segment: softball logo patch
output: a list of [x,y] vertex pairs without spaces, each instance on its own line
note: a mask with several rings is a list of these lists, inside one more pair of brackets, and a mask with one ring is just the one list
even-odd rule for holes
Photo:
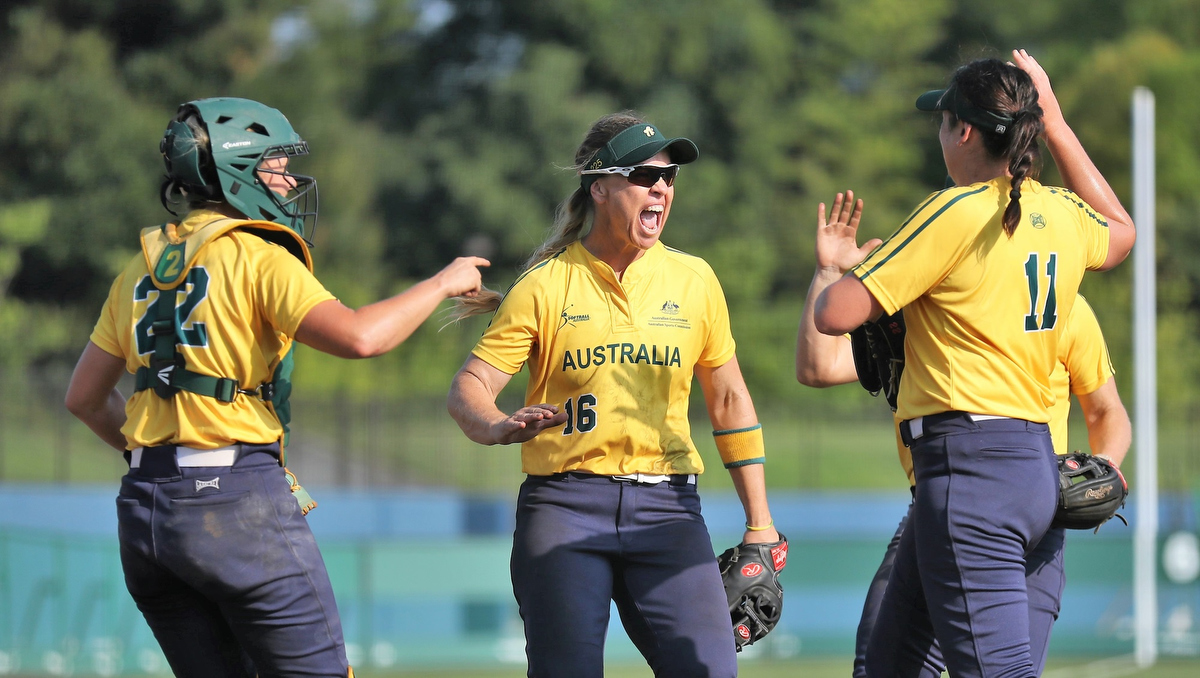
[[746,577],[755,577],[762,573],[764,569],[759,563],[749,563],[742,568],[741,571],[742,575]]
[[777,572],[783,570],[786,565],[788,552],[788,543],[785,541],[770,549],[774,567]]
[[1044,229],[1047,225],[1044,217],[1040,213],[1032,212],[1029,217],[1032,227],[1036,229]]
[[736,634],[743,640],[750,640],[750,632],[748,628],[745,624],[739,624],[735,629]]

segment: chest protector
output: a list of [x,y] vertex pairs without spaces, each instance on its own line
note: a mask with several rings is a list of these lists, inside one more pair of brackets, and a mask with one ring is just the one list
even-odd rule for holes
[[284,446],[289,432],[291,379],[294,343],[290,343],[274,358],[271,381],[255,385],[243,385],[233,378],[206,375],[189,370],[183,355],[177,350],[181,339],[183,318],[179,317],[176,306],[176,290],[186,279],[190,269],[208,244],[234,230],[246,231],[282,246],[302,261],[311,273],[313,266],[307,246],[297,233],[274,222],[218,218],[184,237],[177,235],[175,223],[144,229],[141,235],[142,250],[154,285],[159,292],[154,308],[151,333],[154,339],[154,348],[149,367],[140,367],[136,373],[136,391],[151,389],[160,397],[168,400],[181,390],[229,403],[241,396],[262,398],[275,414],[284,429]]

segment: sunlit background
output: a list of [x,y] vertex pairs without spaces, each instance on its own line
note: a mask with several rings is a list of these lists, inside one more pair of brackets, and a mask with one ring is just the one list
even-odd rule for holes
[[[220,94],[253,98],[283,110],[313,150],[296,170],[318,177],[321,202],[314,254],[319,278],[354,307],[397,292],[463,254],[488,256],[487,285],[501,290],[511,283],[575,181],[565,167],[591,121],[614,110],[637,109],[670,135],[692,137],[702,157],[680,173],[665,242],[710,261],[729,299],[738,355],[764,426],[775,523],[792,539],[784,618],[774,633],[740,657],[744,676],[848,675],[862,596],[909,499],[884,404],[853,384],[820,392],[795,383],[795,331],[810,277],[816,204],[849,187],[866,200],[865,237],[886,237],[945,176],[931,118],[912,109],[917,93],[940,86],[958,63],[1024,46],[1048,69],[1069,122],[1128,207],[1130,198],[1130,95],[1135,86],[1149,87],[1157,99],[1159,479],[1158,666],[1138,676],[1195,676],[1200,669],[1197,516],[1200,512],[1200,190],[1200,0],[1052,0],[1020,4],[956,0],[312,0],[10,0],[0,4],[0,675],[169,675],[161,653],[125,590],[117,556],[114,498],[126,464],[61,407],[66,384],[115,273],[136,251],[138,229],[169,219],[156,197],[163,170],[157,142],[179,103]],[[333,578],[352,661],[359,675],[523,675],[523,637],[507,574],[515,494],[521,478],[517,448],[482,448],[467,441],[444,411],[445,390],[487,319],[446,327],[436,319],[383,359],[350,363],[303,348],[298,351],[290,464],[320,505],[309,516]],[[1051,646],[1051,674],[1132,675],[1132,529],[1113,521],[1096,533],[1072,532],[1067,547],[1068,584]],[[1126,404],[1132,408],[1131,267],[1127,264],[1082,284],[1105,330]],[[700,481],[705,514],[719,552],[740,538],[742,513],[713,448],[704,408],[696,399],[692,431],[710,470]],[[611,675],[650,675],[613,616],[608,645]],[[524,373],[501,395],[502,407],[516,408],[523,397]],[[1073,422],[1071,446],[1088,449],[1082,422]],[[1059,180],[1048,158],[1042,179]]]

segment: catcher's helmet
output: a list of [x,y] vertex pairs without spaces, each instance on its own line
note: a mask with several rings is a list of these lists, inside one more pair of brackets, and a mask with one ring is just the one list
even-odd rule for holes
[[[308,147],[281,112],[258,102],[239,98],[210,98],[192,101],[182,105],[160,142],[168,183],[163,196],[165,205],[173,187],[181,188],[191,196],[210,201],[223,200],[249,218],[276,222],[297,232],[311,245],[317,217],[317,188],[315,178],[288,172],[287,177],[294,188],[285,196],[280,196],[263,184],[258,175],[262,161],[269,157],[294,157],[308,154]],[[207,133],[209,143],[205,146],[187,121],[191,116]]]

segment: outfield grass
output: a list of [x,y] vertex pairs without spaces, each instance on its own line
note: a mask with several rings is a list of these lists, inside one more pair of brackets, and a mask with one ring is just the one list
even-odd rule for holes
[[[1127,657],[1101,660],[1051,660],[1043,676],[1047,678],[1119,678],[1127,675],[1136,678],[1196,678],[1200,673],[1200,659],[1163,659],[1150,669],[1138,670]],[[850,658],[788,661],[766,661],[746,662],[741,665],[739,675],[744,678],[846,678],[850,673]],[[525,676],[525,669],[519,667],[508,669],[448,669],[436,671],[383,673],[364,671],[355,673],[360,678],[519,678]],[[646,666],[630,665],[613,665],[605,667],[606,678],[652,678],[652,673]]]

